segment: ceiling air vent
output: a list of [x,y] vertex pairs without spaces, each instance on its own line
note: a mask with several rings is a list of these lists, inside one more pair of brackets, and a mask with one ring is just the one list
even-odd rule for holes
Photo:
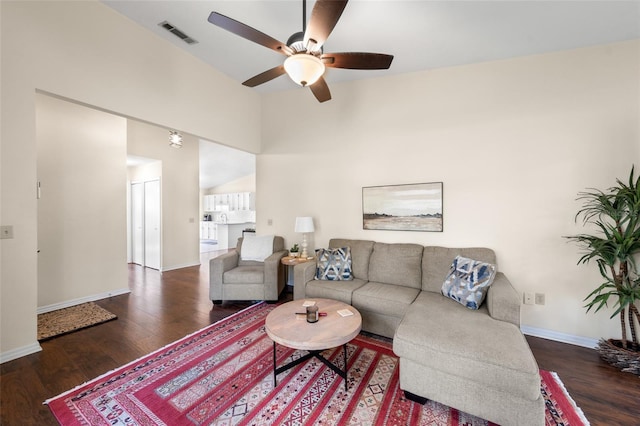
[[190,37],[167,21],[164,21],[158,24],[158,25],[175,35],[185,42],[189,44],[193,44],[198,43],[198,41]]

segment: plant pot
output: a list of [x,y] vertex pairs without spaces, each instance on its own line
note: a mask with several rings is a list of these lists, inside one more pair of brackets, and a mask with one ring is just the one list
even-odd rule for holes
[[627,342],[627,349],[624,349],[620,340],[612,339],[605,340],[601,339],[598,344],[597,351],[602,359],[624,372],[628,372],[640,376],[640,347],[639,347],[631,342]]
[[299,256],[299,252],[291,252],[290,251],[289,256],[293,258],[297,258]]

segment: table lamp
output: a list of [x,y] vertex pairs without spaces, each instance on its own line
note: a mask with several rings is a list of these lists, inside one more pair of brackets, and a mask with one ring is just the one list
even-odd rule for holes
[[303,234],[303,238],[301,246],[302,246],[302,250],[301,257],[304,258],[308,257],[307,248],[307,233],[314,232],[314,226],[312,217],[296,217],[295,228],[295,232]]

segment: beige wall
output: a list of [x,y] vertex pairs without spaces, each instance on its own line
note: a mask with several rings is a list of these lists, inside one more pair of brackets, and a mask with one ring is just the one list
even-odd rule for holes
[[[506,273],[518,290],[546,293],[546,306],[522,306],[522,324],[562,337],[575,336],[589,339],[620,336],[618,321],[608,319],[611,312],[585,313],[582,299],[601,282],[596,267],[576,266],[579,250],[561,237],[583,231],[574,221],[577,193],[587,187],[606,188],[615,183],[615,177],[626,177],[633,163],[640,168],[640,44],[636,41],[607,46],[332,85],[333,100],[319,105],[308,91],[300,90],[265,95],[263,106],[263,152],[257,160],[257,230],[286,236],[288,246],[301,239],[293,230],[295,216],[312,215],[316,222],[315,247],[324,247],[332,236],[447,246],[487,246],[496,250],[500,269]],[[444,182],[444,233],[432,233],[362,230],[361,189],[365,186],[428,182]],[[298,116],[301,109],[314,120],[293,120],[285,127],[278,125],[280,116]]]
[[38,179],[41,184],[41,197],[38,201],[38,308],[93,296],[126,292],[128,288],[126,261],[126,206],[125,193],[126,173],[126,119],[43,95],[36,95],[36,119],[38,158]]
[[[151,123],[155,123],[251,152],[261,152],[261,137],[267,145],[257,161],[258,231],[284,234],[290,242],[300,239],[292,230],[295,216],[312,214],[316,219],[315,246],[322,246],[333,236],[456,246],[481,245],[496,248],[500,265],[520,291],[539,291],[547,294],[547,305],[522,308],[524,325],[589,338],[618,335],[618,325],[604,313],[585,315],[582,299],[599,279],[593,268],[575,266],[579,253],[560,236],[581,231],[573,222],[576,193],[588,186],[608,187],[615,177],[626,175],[632,162],[640,163],[639,128],[639,47],[637,42],[335,85],[331,102],[319,105],[307,90],[299,89],[263,97],[242,86],[95,1],[77,2],[1,2],[0,6],[1,74],[0,223],[13,226],[15,238],[0,242],[0,362],[38,350],[35,314],[38,302],[37,239],[35,96],[37,89]],[[366,231],[361,230],[361,186],[432,181],[444,181],[445,231],[440,234]],[[303,108],[309,120],[293,120],[287,128],[275,126],[281,116],[298,116]]]
[[260,99],[258,94],[234,81],[96,1],[73,2],[41,1],[13,2],[1,1],[0,5],[1,73],[1,115],[0,222],[14,227],[14,240],[2,240],[0,282],[0,362],[40,349],[36,339],[36,312],[38,301],[37,252],[36,157],[35,99],[37,89],[151,123],[156,123],[240,149],[256,153],[260,151]]
[[205,194],[220,194],[240,192],[255,192],[256,186],[256,174],[251,174],[217,186],[204,191]]
[[162,225],[162,271],[199,264],[199,156],[198,138],[183,132],[183,147],[178,149],[169,146],[167,129],[133,120],[128,120],[127,134],[128,138],[127,154],[160,160],[162,169],[161,175]]
[[141,182],[158,179],[162,177],[162,161],[153,158],[153,161],[143,164],[136,166],[131,166],[127,168],[127,174],[129,182]]

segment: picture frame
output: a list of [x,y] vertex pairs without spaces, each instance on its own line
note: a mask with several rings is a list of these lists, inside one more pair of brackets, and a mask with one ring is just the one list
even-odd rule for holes
[[363,230],[387,230],[433,232],[443,232],[443,182],[438,182],[425,183],[362,187],[363,225]]

